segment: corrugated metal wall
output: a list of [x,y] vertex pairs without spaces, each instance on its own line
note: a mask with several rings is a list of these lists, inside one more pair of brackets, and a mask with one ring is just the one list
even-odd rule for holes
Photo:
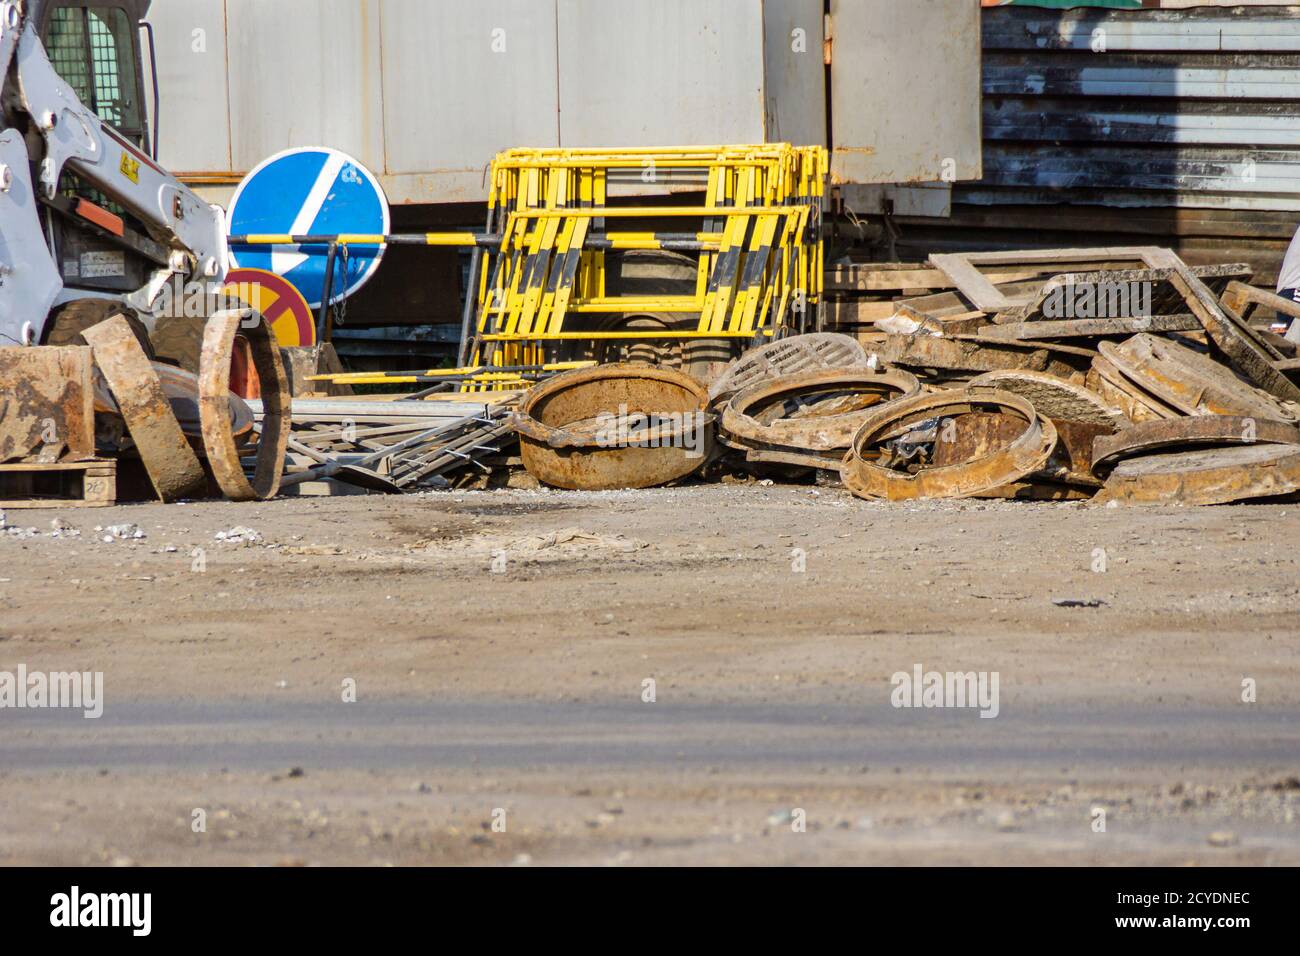
[[954,185],[951,221],[904,219],[904,247],[953,249],[1156,241],[1178,247],[1194,262],[1239,258],[1253,262],[1262,279],[1271,278],[1300,217],[1300,7],[1292,5],[1130,11],[999,7],[983,11],[984,179]]

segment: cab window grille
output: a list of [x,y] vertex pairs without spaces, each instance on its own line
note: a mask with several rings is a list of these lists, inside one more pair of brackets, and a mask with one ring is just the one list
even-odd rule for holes
[[138,97],[135,24],[123,9],[110,6],[64,6],[53,10],[45,35],[47,54],[57,73],[72,86],[79,99],[106,123],[137,142],[142,141],[144,126]]
[[90,64],[87,58],[86,23],[84,8],[65,8],[55,9],[47,31],[45,42],[48,56],[56,72],[72,87],[78,98],[88,105],[93,102]]

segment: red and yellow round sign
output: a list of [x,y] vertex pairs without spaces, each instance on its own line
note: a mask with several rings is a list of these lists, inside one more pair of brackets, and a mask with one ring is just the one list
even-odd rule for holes
[[237,268],[228,273],[223,293],[237,297],[263,314],[270,326],[279,345],[286,347],[316,345],[316,333],[314,317],[304,297],[292,283],[273,272],[250,268]]

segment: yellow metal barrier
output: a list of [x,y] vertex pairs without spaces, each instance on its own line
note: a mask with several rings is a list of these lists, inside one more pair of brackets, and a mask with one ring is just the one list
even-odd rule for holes
[[[482,256],[476,282],[477,304],[471,362],[510,367],[557,358],[556,342],[711,339],[738,343],[807,327],[822,293],[821,215],[828,161],[825,148],[773,145],[622,149],[513,149],[499,154],[492,166],[488,230],[498,229],[501,242]],[[695,295],[607,295],[607,254],[629,248],[693,253],[697,275]],[[567,320],[585,313],[669,313],[687,316],[687,327],[660,330],[585,328]],[[617,186],[653,186],[660,193],[665,182],[670,192],[703,191],[703,205],[659,205],[644,195],[620,202],[610,195]],[[671,232],[610,230],[610,224],[646,219],[683,220],[683,229]]]

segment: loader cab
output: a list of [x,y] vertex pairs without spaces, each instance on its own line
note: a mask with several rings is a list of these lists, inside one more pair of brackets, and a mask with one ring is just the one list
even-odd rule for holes
[[73,89],[82,102],[105,122],[150,153],[142,58],[141,27],[150,4],[149,0],[101,0],[91,3],[51,0],[41,10],[40,33],[52,66]]
[[[150,141],[143,59],[150,52],[140,39],[151,0],[49,0],[39,8],[38,29],[51,64],[89,110],[152,158],[155,152]],[[149,238],[142,227],[121,205],[65,171],[58,195],[49,208],[50,230],[54,238],[56,258],[66,288],[87,293],[122,294],[142,287],[153,270],[166,262],[166,249]],[[156,106],[156,97],[151,89],[149,95]]]

